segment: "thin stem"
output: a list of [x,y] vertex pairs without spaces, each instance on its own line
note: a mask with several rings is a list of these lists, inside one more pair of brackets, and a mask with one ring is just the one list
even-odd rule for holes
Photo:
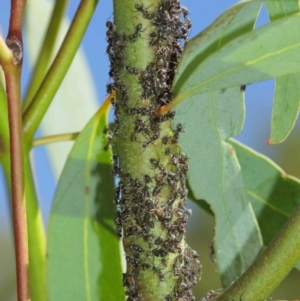
[[8,38],[10,38],[14,36],[21,42],[22,42],[22,30],[23,14],[26,1],[27,0],[11,0],[11,8],[9,26],[9,31]]
[[32,146],[35,147],[45,144],[53,143],[58,142],[67,141],[71,141],[76,139],[80,133],[78,132],[76,133],[70,133],[62,134],[47,136],[40,138],[34,139],[33,142]]
[[40,87],[30,105],[23,115],[23,124],[24,138],[27,141],[31,141],[35,132],[48,108],[64,77],[73,59],[80,44],[87,27],[98,2],[98,0],[82,0],[62,45],[54,61]]
[[46,286],[46,240],[43,222],[36,194],[30,161],[29,147],[24,146],[24,176],[26,185],[25,186],[26,205],[28,224],[28,232],[29,254],[30,265],[29,268],[30,290],[32,301],[48,301]]
[[245,273],[241,276],[217,298],[217,301],[238,300],[252,300],[261,301],[265,300],[293,268],[300,257],[300,233],[299,229],[300,225],[300,205],[299,205],[283,227],[276,237],[261,255],[250,267]]
[[17,0],[11,0],[11,11],[8,36],[6,41],[9,48],[11,49],[13,61],[9,64],[4,64],[3,69],[5,74],[6,84],[6,90],[8,102],[8,118],[10,137],[11,176],[11,192],[14,232],[16,259],[17,285],[18,301],[25,301],[30,300],[29,279],[28,267],[29,263],[28,248],[28,236],[27,227],[26,206],[24,188],[24,172],[23,153],[22,130],[22,120],[20,94],[20,79],[23,53],[22,40],[22,21],[25,1]]
[[[29,277],[31,285],[30,287],[31,301],[47,301],[46,280],[46,266],[45,262],[46,246],[46,242],[43,224],[36,195],[29,157],[29,150],[24,147],[24,169],[25,191],[27,222],[28,233],[29,255]],[[0,85],[0,162],[3,168],[8,191],[11,191],[11,175],[10,162],[9,139],[9,135],[7,99],[4,89]]]
[[27,230],[26,207],[24,192],[24,181],[23,158],[21,115],[19,80],[15,75],[9,74],[5,74],[6,82],[6,89],[8,97],[8,114],[9,118],[10,140],[11,170],[11,188],[14,230],[16,257],[17,280],[18,300],[21,301],[25,301],[29,299],[30,292],[29,294],[28,255],[28,235]]
[[22,107],[22,112],[25,112],[38,89],[46,73],[57,37],[58,33],[64,14],[66,6],[67,6],[68,0],[61,0],[55,2],[55,4],[44,39],[42,46],[40,50],[39,55],[34,67],[32,76]]

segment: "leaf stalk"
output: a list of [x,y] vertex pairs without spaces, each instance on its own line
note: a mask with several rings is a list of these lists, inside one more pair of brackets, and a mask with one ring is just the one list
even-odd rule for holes
[[35,147],[40,146],[46,144],[60,142],[67,141],[71,141],[76,140],[76,139],[80,133],[78,132],[76,133],[68,133],[55,135],[51,135],[35,139],[33,141],[32,147]]

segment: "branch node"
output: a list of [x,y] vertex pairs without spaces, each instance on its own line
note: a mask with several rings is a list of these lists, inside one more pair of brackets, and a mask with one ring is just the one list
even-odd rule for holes
[[23,46],[21,41],[15,36],[12,37],[7,39],[6,42],[7,45],[10,50],[12,51],[13,61],[14,64],[17,65],[22,63],[23,55]]

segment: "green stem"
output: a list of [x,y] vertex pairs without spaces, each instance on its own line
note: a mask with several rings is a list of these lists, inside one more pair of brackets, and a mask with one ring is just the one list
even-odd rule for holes
[[77,133],[70,133],[55,135],[48,136],[36,139],[33,140],[33,142],[32,146],[35,147],[45,144],[53,143],[58,142],[67,141],[76,140],[76,139],[80,133],[79,132]]
[[[25,151],[24,160],[24,176],[26,185],[25,186],[25,193],[27,218],[29,253],[29,259],[30,263],[29,268],[30,292],[32,301],[47,301],[46,278],[46,265],[45,261],[46,247],[46,242],[41,213],[38,206],[38,201],[36,196],[33,178],[30,163],[28,151]],[[9,154],[2,153],[0,159],[6,180],[7,185],[10,191],[11,184],[10,159]],[[3,144],[4,148],[9,145],[7,139]]]
[[68,0],[61,0],[55,2],[55,6],[52,13],[48,27],[46,32],[38,58],[36,62],[28,89],[23,103],[22,108],[23,114],[30,104],[42,81],[46,73],[57,37],[58,33],[64,14],[66,6],[67,6]]
[[217,298],[217,301],[240,300],[250,300],[261,301],[265,300],[293,268],[300,257],[300,205],[299,205],[275,238],[260,256],[249,268],[245,273],[241,276]]
[[3,88],[1,84],[0,85],[0,163],[8,162],[8,166],[10,166],[9,151],[9,133],[8,118],[7,97],[6,93]]
[[47,301],[46,278],[46,240],[42,218],[36,194],[30,161],[29,149],[24,148],[24,163],[25,191],[27,215],[29,252],[30,265],[29,269],[31,300],[34,301]]
[[[111,73],[114,80],[113,87],[117,90],[117,96],[113,103],[115,107],[115,123],[114,134],[117,140],[117,154],[114,154],[114,171],[120,179],[117,191],[116,203],[120,204],[120,211],[116,219],[117,230],[122,239],[127,262],[127,267],[123,282],[129,299],[139,299],[148,301],[179,300],[192,300],[191,287],[196,284],[201,268],[196,253],[186,244],[184,234],[187,220],[190,213],[186,208],[186,181],[187,159],[177,144],[182,125],[178,124],[178,133],[172,129],[171,119],[175,116],[171,113],[161,118],[156,115],[156,108],[170,99],[162,100],[171,96],[171,83],[180,56],[176,43],[180,29],[177,24],[181,14],[181,6],[176,1],[146,0],[142,1],[128,0],[114,0],[114,24],[107,22],[107,34],[108,46],[107,51],[111,61]],[[166,22],[170,29],[166,37]]]
[[39,89],[35,95],[31,103],[23,115],[23,123],[24,139],[29,143],[33,138],[34,134],[40,123],[50,104],[62,81],[73,59],[80,44],[86,29],[92,16],[98,2],[98,0],[82,0],[61,47],[53,63],[47,73]]

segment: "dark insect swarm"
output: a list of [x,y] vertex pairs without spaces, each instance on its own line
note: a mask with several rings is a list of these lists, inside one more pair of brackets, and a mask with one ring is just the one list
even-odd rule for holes
[[[124,64],[124,51],[129,43],[135,43],[140,37],[143,27],[141,23],[134,25],[131,34],[126,35],[120,30],[111,21],[107,21],[107,53],[111,63],[109,74],[111,81],[107,86],[107,93],[117,92],[117,97],[111,100],[115,115],[115,126],[112,133],[107,132],[108,142],[107,148],[114,138],[118,139],[122,135],[121,114],[132,117],[132,132],[129,137],[131,143],[137,143],[144,151],[158,144],[162,150],[163,158],[150,158],[147,164],[153,173],[141,175],[138,179],[124,169],[120,158],[117,154],[113,154],[113,175],[119,178],[119,182],[115,190],[115,197],[114,202],[117,206],[117,215],[115,219],[116,230],[119,237],[123,237],[124,249],[126,253],[127,270],[123,277],[123,282],[128,301],[140,301],[144,300],[140,290],[140,279],[144,271],[151,271],[160,281],[164,281],[170,277],[174,277],[174,287],[164,295],[160,301],[182,301],[195,300],[191,288],[196,285],[201,273],[201,265],[198,259],[198,254],[188,246],[184,240],[184,235],[188,218],[191,214],[191,210],[186,209],[187,196],[186,181],[186,173],[188,169],[187,156],[179,150],[177,144],[180,135],[184,130],[182,124],[177,124],[176,128],[169,132],[162,130],[163,125],[171,122],[175,115],[175,111],[160,116],[156,113],[158,108],[169,103],[172,98],[171,86],[191,24],[188,14],[188,10],[180,4],[179,0],[162,0],[155,11],[151,11],[140,4],[136,3],[132,9],[139,15],[151,22],[154,29],[149,35],[149,47],[155,48],[155,60],[150,62],[143,70]],[[134,106],[129,101],[128,89],[122,81],[122,76],[129,73],[140,83],[142,104]],[[167,191],[168,198],[161,200],[159,196],[163,191]],[[159,229],[162,234],[157,236]]]

